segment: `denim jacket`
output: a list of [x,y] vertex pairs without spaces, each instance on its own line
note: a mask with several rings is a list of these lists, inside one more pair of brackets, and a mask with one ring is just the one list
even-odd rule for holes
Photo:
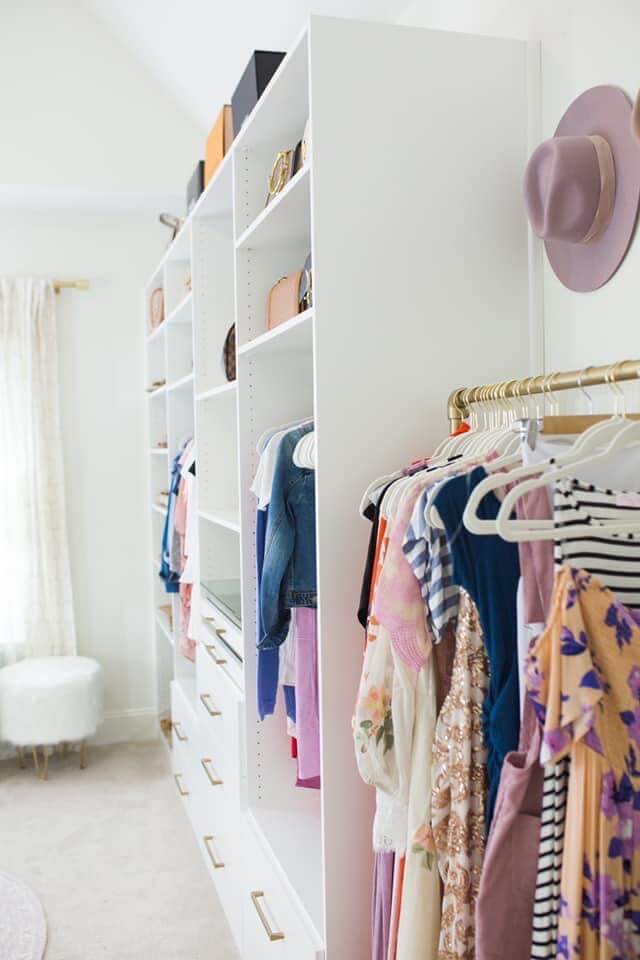
[[173,532],[176,500],[179,488],[180,476],[180,461],[182,454],[181,449],[172,461],[171,480],[169,498],[163,531],[162,541],[161,562],[159,573],[160,578],[164,581],[166,593],[179,593],[180,573],[172,569],[171,562],[171,543]]
[[293,453],[299,439],[314,428],[310,424],[293,429],[282,439],[277,456],[267,523],[264,558],[259,598],[262,633],[258,646],[263,649],[276,647],[283,643],[287,635],[291,608],[298,606],[315,607],[317,599],[316,590],[315,481],[314,470],[299,468],[293,462]]

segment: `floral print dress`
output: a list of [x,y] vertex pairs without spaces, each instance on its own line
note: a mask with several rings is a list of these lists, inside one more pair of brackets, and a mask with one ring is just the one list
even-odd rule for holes
[[431,820],[439,868],[443,883],[442,917],[439,939],[438,960],[473,960],[475,953],[475,907],[482,869],[485,841],[486,754],[482,724],[482,706],[488,685],[488,665],[477,610],[468,594],[461,589],[451,687],[438,717],[433,750]]
[[557,956],[569,960],[629,960],[640,957],[640,628],[631,612],[593,576],[576,568],[562,567],[556,575],[554,597],[547,628],[531,647],[527,669],[527,686],[543,729],[542,763],[555,762],[568,755],[571,759],[563,864]]

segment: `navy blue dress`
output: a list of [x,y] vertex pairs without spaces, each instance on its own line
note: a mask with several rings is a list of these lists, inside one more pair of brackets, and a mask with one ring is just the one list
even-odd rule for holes
[[[487,830],[492,819],[503,761],[509,751],[518,749],[520,718],[517,637],[517,590],[520,573],[517,544],[506,542],[497,535],[476,535],[467,530],[462,521],[463,512],[471,492],[487,474],[483,467],[477,467],[471,473],[448,480],[436,494],[435,505],[445,527],[453,559],[453,576],[456,583],[467,591],[477,607],[490,667],[490,681],[483,707],[483,719],[485,742],[488,752]],[[491,493],[484,497],[478,509],[478,516],[483,519],[496,519],[501,502]]]

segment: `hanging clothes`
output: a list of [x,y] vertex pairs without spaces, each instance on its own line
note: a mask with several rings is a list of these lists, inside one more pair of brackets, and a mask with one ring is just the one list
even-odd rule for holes
[[[468,474],[452,478],[441,485],[435,496],[435,506],[444,524],[453,560],[453,574],[455,581],[467,591],[477,607],[490,665],[489,691],[484,704],[484,731],[488,754],[488,795],[486,817],[488,827],[493,815],[502,765],[507,752],[517,749],[520,724],[516,597],[520,572],[517,547],[496,536],[479,536],[468,531],[461,521],[469,494],[486,475],[484,467],[477,467]],[[487,519],[496,519],[500,506],[499,500],[492,494],[485,497],[480,506],[479,515]]]
[[443,888],[442,913],[439,937],[438,960],[473,960],[475,952],[475,905],[479,889],[485,842],[486,752],[482,727],[482,707],[488,686],[488,672],[486,656],[477,610],[467,593],[461,590],[456,633],[456,645],[450,691],[439,714],[434,738],[431,807],[432,830]]
[[557,575],[553,606],[548,627],[531,650],[527,680],[528,688],[544,728],[541,760],[556,762],[569,755],[571,760],[557,950],[560,957],[580,956],[584,960],[607,960],[640,956],[640,817],[640,770],[638,764],[640,717],[640,629],[631,611],[597,578],[583,571],[564,567]]

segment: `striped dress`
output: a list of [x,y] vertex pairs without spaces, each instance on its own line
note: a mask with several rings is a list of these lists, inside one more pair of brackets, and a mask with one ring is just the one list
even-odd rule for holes
[[[587,570],[617,595],[622,603],[631,608],[640,609],[640,538],[636,535],[605,535],[600,524],[640,519],[640,496],[606,489],[574,479],[566,479],[555,485],[553,499],[554,523],[556,527],[570,527],[578,524],[593,527],[593,534],[577,538],[567,538],[556,541],[555,559],[557,564]],[[548,765],[545,770],[537,881],[534,908],[531,958],[535,960],[545,960],[556,957],[560,903],[560,887],[564,841],[565,821],[570,766],[567,758],[557,763]]]

